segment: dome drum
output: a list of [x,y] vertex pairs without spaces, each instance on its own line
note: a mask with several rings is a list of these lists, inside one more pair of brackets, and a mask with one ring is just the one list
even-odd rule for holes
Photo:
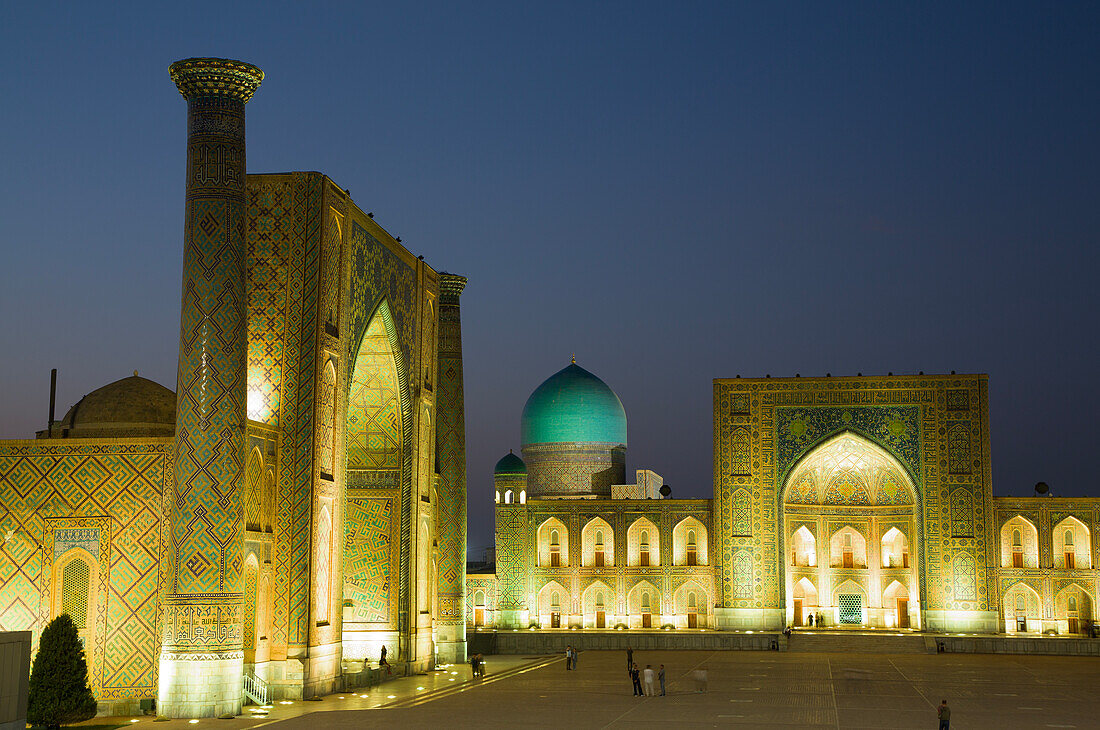
[[546,498],[588,496],[600,498],[610,498],[612,485],[625,483],[625,447],[609,443],[548,443],[524,446],[523,452],[524,458],[528,465],[527,483],[529,496]]

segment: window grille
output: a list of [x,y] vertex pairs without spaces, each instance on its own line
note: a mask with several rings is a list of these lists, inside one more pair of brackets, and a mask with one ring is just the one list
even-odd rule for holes
[[87,628],[90,572],[88,564],[84,560],[76,559],[66,565],[63,572],[62,611],[70,616],[78,630]]

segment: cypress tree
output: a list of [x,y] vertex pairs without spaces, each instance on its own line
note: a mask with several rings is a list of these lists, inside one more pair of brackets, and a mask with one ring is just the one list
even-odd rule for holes
[[97,704],[88,684],[87,664],[76,626],[68,614],[62,614],[49,623],[41,635],[39,649],[35,657],[29,682],[28,722],[54,729],[61,725],[90,719],[96,715]]

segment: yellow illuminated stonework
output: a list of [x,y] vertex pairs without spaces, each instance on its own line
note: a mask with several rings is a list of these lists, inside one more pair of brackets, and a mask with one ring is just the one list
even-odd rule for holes
[[[29,441],[0,441],[0,629],[36,632],[61,611],[73,616],[85,641],[91,686],[105,714],[137,714],[143,701],[156,700],[158,714],[181,717],[220,716],[266,692],[266,700],[289,700],[329,693],[385,646],[396,673],[413,673],[465,658],[465,579],[453,556],[465,555],[465,450],[458,297],[466,278],[440,274],[396,241],[322,173],[245,174],[244,107],[264,76],[252,65],[221,59],[189,59],[172,66],[171,75],[189,105],[183,305],[177,394],[136,374],[96,390]],[[441,287],[448,290],[447,327],[440,327]]]
[[[1095,527],[1100,521],[1100,499],[994,498],[991,481],[987,379],[982,375],[714,380],[714,499],[705,500],[661,499],[643,469],[633,485],[611,485],[611,499],[592,499],[591,489],[568,482],[541,487],[554,498],[519,498],[540,462],[522,464],[511,454],[498,464],[492,497],[496,514],[495,571],[467,577],[467,616],[470,627],[623,629],[698,628],[776,631],[821,622],[827,627],[945,632],[1084,635],[1095,617],[1098,586]],[[554,445],[560,453],[585,454],[586,443]],[[543,486],[555,476],[544,472],[533,477]]]

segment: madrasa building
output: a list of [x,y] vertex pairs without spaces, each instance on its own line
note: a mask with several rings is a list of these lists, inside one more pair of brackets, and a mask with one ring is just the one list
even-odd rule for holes
[[986,375],[717,379],[713,384],[713,498],[673,500],[658,473],[638,468],[632,484],[626,478],[627,418],[621,400],[603,381],[574,362],[542,383],[528,398],[521,417],[521,456],[508,452],[494,469],[495,571],[467,575],[468,629],[684,630],[707,629],[768,632],[815,623],[823,627],[1012,635],[1087,634],[1098,598],[1096,542],[1091,534],[1100,526],[1100,499],[993,496]]
[[156,702],[157,713],[171,718],[239,714],[244,697],[260,703],[320,695],[345,687],[345,675],[385,648],[398,674],[465,658],[465,440],[459,298],[467,279],[437,271],[388,234],[333,181],[321,173],[245,174],[245,106],[264,78],[260,68],[226,59],[190,59],[173,64],[169,73],[188,104],[184,252],[177,390],[132,375],[90,393],[38,433],[34,440],[0,441],[0,631],[32,631],[34,646],[45,624],[63,612],[73,617],[83,641],[92,689],[105,714],[131,714]]

